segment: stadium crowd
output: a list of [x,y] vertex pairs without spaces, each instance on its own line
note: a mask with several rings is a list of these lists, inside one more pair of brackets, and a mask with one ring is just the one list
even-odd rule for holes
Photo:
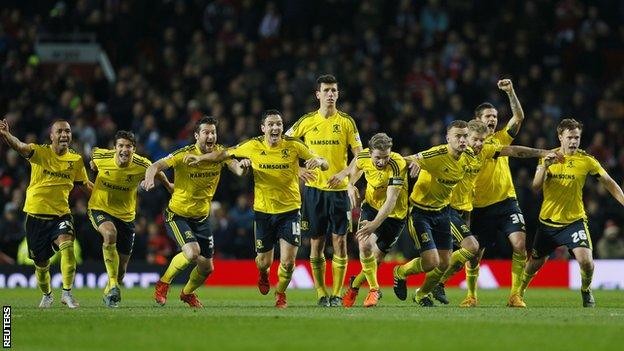
[[[389,134],[400,152],[407,155],[444,142],[445,125],[456,119],[470,120],[476,105],[487,100],[499,108],[500,127],[511,115],[506,97],[495,86],[500,78],[511,78],[526,116],[515,143],[542,148],[557,147],[556,126],[562,118],[573,117],[585,124],[581,146],[596,158],[620,185],[624,177],[624,80],[624,3],[615,1],[532,1],[516,2],[435,0],[423,1],[254,1],[250,0],[182,1],[101,1],[79,0],[53,4],[10,2],[0,10],[0,113],[7,118],[15,135],[28,142],[47,143],[49,122],[59,117],[71,121],[75,148],[88,160],[93,146],[109,147],[114,134],[118,129],[133,130],[139,139],[138,152],[154,161],[193,140],[193,124],[203,115],[213,115],[219,120],[219,142],[229,146],[260,133],[258,116],[266,108],[280,109],[288,127],[300,116],[319,107],[314,95],[316,76],[328,72],[338,77],[341,95],[337,107],[355,118],[364,144],[378,130]],[[254,258],[251,184],[244,178],[224,176],[215,198],[212,216],[216,253],[221,258]],[[28,180],[28,164],[16,153],[0,142],[0,262],[15,262],[24,237],[22,208]],[[45,66],[34,51],[39,35],[64,33],[94,33],[109,56],[118,78],[110,85],[99,66],[90,78],[75,73],[70,65]],[[133,259],[165,264],[175,251],[174,243],[164,233],[162,213],[170,195],[162,188],[153,193],[140,192]],[[621,247],[624,216],[607,192],[590,179],[585,196],[592,238],[598,248],[615,246],[598,242],[609,240]],[[510,162],[519,201],[526,218],[529,237],[534,233],[540,201],[529,189],[536,161],[515,159]],[[101,260],[101,240],[87,219],[85,195],[75,190],[70,201],[84,260]],[[394,258],[413,254],[409,237],[403,235]],[[599,258],[624,258],[621,250],[598,249]],[[488,257],[508,257],[508,252],[487,252]],[[304,245],[298,254],[305,259],[309,252]],[[358,250],[352,242],[349,250]]]

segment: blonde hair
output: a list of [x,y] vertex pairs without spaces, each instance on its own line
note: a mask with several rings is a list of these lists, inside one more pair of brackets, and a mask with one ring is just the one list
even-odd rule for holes
[[392,148],[393,144],[392,138],[387,135],[388,134],[382,133],[378,133],[374,135],[373,135],[369,141],[368,145],[371,150],[384,150],[384,151]]
[[474,132],[479,134],[483,134],[488,132],[488,128],[486,124],[484,122],[474,119],[468,122],[468,126],[469,132]]

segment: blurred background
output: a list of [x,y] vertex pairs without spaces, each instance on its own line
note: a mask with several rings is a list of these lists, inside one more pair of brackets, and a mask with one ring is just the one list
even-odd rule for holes
[[[338,77],[340,93],[338,107],[355,118],[364,144],[375,132],[384,131],[394,138],[395,151],[410,154],[444,142],[445,125],[455,119],[471,120],[475,106],[488,100],[499,110],[499,129],[511,115],[506,95],[495,87],[498,79],[511,78],[526,117],[515,143],[543,148],[557,147],[556,126],[561,118],[572,117],[585,123],[581,146],[596,158],[620,185],[624,175],[624,138],[624,1],[489,1],[333,0],[317,1],[187,0],[135,0],[21,1],[3,0],[0,12],[0,113],[8,119],[13,133],[25,142],[49,143],[48,126],[53,119],[65,118],[73,125],[74,148],[88,160],[93,146],[110,147],[113,134],[119,129],[131,130],[138,136],[138,153],[156,160],[193,141],[193,123],[205,114],[219,118],[219,142],[227,146],[260,133],[259,116],[264,109],[276,108],[282,111],[287,128],[300,116],[319,107],[314,95],[316,77],[327,72]],[[211,215],[217,258],[253,258],[254,252],[251,178],[236,178],[224,170]],[[29,177],[29,164],[16,153],[0,143],[0,264],[26,263],[22,208]],[[585,202],[596,258],[624,258],[624,210],[593,178],[585,186]],[[170,196],[162,187],[151,193],[140,193],[133,260],[164,265],[176,250],[175,243],[165,235],[162,212]],[[541,199],[529,190],[537,160],[510,160],[517,193],[526,220],[529,242],[533,236]],[[101,261],[101,239],[87,220],[85,194],[75,190],[70,199],[83,261]],[[411,239],[404,232],[390,260],[415,256]],[[505,241],[498,250],[485,253],[491,258],[511,256]],[[350,257],[357,257],[357,247],[350,238]],[[306,258],[310,250],[305,242],[298,256]],[[568,259],[566,250],[559,250],[552,258]]]

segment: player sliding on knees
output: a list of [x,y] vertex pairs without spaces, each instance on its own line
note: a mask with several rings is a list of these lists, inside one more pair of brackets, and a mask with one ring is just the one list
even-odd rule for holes
[[294,271],[296,254],[301,242],[301,216],[300,211],[301,199],[298,181],[299,159],[304,160],[307,169],[315,169],[328,170],[328,164],[326,160],[313,154],[301,140],[283,135],[283,125],[281,113],[276,110],[267,110],[262,114],[261,125],[262,135],[243,142],[231,148],[202,155],[188,155],[184,160],[189,166],[223,161],[233,157],[249,159],[253,170],[254,186],[254,216],[256,263],[259,273],[258,287],[261,294],[266,295],[270,290],[269,271],[274,255],[274,247],[279,241],[280,251],[280,262],[277,274],[278,280],[275,295],[275,308],[287,308],[287,302],[285,292]]

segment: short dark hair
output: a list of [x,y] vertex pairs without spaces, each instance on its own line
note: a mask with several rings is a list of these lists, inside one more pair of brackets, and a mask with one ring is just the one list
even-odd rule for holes
[[329,84],[337,84],[338,82],[335,76],[334,76],[330,74],[326,74],[318,77],[316,81],[317,85],[317,91],[320,91],[320,88],[322,83]]
[[482,103],[475,108],[474,114],[474,118],[479,118],[484,110],[487,109],[495,109],[494,105],[488,102],[483,102],[485,103]]
[[133,133],[129,131],[122,130],[118,130],[120,131],[117,131],[114,137],[114,142],[115,146],[118,140],[119,139],[125,139],[131,142],[132,145],[136,147],[136,139],[134,133]]
[[269,115],[279,115],[281,119],[282,115],[282,114],[279,110],[275,109],[270,109],[263,111],[263,112],[261,116],[261,124],[265,124],[264,123],[266,119]]
[[453,128],[468,128],[468,122],[467,122],[463,120],[453,120],[447,127],[447,132],[451,130]]
[[561,121],[557,128],[558,135],[560,135],[566,130],[571,130],[578,129],[582,131],[583,129],[583,124],[580,122],[572,118],[567,118],[562,120]]
[[60,118],[55,118],[50,124],[50,130],[54,124],[59,123],[67,123],[71,125],[68,120]]
[[205,116],[198,120],[195,125],[194,130],[195,133],[199,133],[201,125],[203,124],[214,125],[215,127],[219,125],[217,119],[211,116]]

